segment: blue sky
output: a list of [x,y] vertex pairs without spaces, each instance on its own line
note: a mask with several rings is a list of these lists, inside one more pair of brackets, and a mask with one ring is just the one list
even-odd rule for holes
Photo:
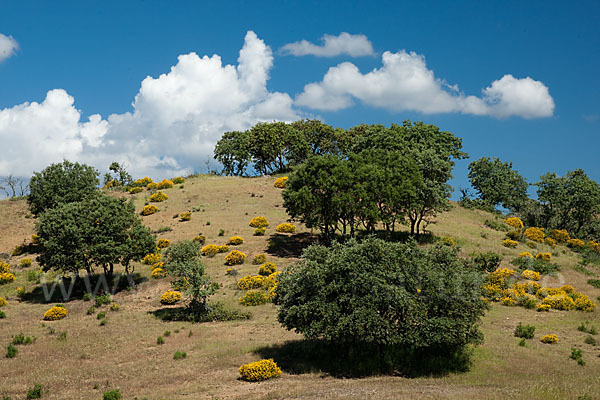
[[[103,170],[114,160],[126,163],[135,174],[165,175],[194,170],[202,172],[213,144],[223,130],[242,129],[260,120],[318,117],[335,126],[347,128],[362,123],[400,123],[406,119],[430,122],[463,138],[464,148],[473,159],[492,155],[511,162],[531,183],[548,170],[560,174],[583,167],[592,178],[600,182],[597,154],[600,147],[600,35],[598,29],[600,5],[597,1],[561,2],[544,1],[378,2],[351,2],[341,6],[336,2],[288,1],[256,2],[62,1],[56,2],[0,1],[0,116],[0,138],[5,148],[0,160],[0,176],[10,173],[26,175],[64,157],[90,163]],[[454,187],[468,186],[466,161],[456,164]],[[325,35],[330,35],[331,45],[323,48]],[[302,39],[314,45],[297,45]],[[387,53],[387,68],[381,63]]]

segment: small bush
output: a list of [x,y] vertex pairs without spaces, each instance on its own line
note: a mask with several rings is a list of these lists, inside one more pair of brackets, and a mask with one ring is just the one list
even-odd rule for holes
[[176,351],[174,354],[173,359],[177,360],[184,359],[187,357],[187,353],[185,352]]
[[120,310],[120,305],[118,304],[115,303],[111,304],[111,305],[109,309],[111,309],[109,310],[115,312]]
[[128,189],[130,194],[135,194],[139,193],[143,191],[143,188],[138,186]]
[[477,269],[482,272],[492,272],[498,268],[502,260],[502,256],[499,254],[491,252],[486,253],[482,253],[478,254],[473,257],[473,261]]
[[174,291],[169,290],[162,295],[160,301],[162,304],[169,305],[175,304],[181,300],[182,296],[180,292]]
[[600,279],[590,279],[586,282],[596,288],[600,289]]
[[6,314],[5,312],[0,310],[0,319],[4,319],[6,318]]
[[258,290],[250,290],[245,293],[239,300],[239,304],[246,306],[255,306],[264,304],[270,301],[269,300],[268,296],[264,291]]
[[0,284],[5,284],[13,282],[15,279],[16,278],[14,274],[10,273],[0,273]]
[[520,340],[518,345],[521,347],[525,347],[526,343],[526,340],[524,339],[522,339]]
[[95,303],[96,307],[101,307],[101,306],[110,304],[112,301],[111,295],[107,293],[99,296],[97,296],[95,298]]
[[519,255],[519,258],[534,258],[532,254],[530,252],[526,251],[525,252],[521,252]]
[[582,352],[581,350],[576,348],[572,348],[570,358],[574,360],[576,360],[582,358]]
[[1,297],[0,298],[0,308],[6,306],[8,303],[5,298]]
[[254,265],[260,265],[266,262],[266,255],[264,254],[259,254],[255,256],[252,263]]
[[158,207],[157,207],[154,205],[148,205],[144,206],[141,212],[141,215],[146,216],[154,214],[158,211]]
[[540,273],[535,271],[533,271],[526,269],[521,274],[521,276],[525,279],[535,281],[539,281],[540,279]]
[[243,244],[244,241],[242,237],[240,236],[232,236],[234,237],[230,237],[228,244],[233,245],[238,245]]
[[544,240],[544,242],[552,247],[555,247],[557,244],[557,242],[553,239],[549,237],[546,237]]
[[201,254],[208,257],[214,257],[219,251],[219,247],[213,244],[212,244],[204,246],[201,250]]
[[164,278],[168,276],[168,272],[162,268],[156,268],[152,270],[152,275],[151,273],[152,278],[157,279],[159,279]]
[[276,231],[282,233],[294,233],[296,230],[296,226],[290,223],[281,223],[283,224],[279,224],[276,228]]
[[27,345],[33,343],[32,338],[28,336],[26,336],[22,333],[13,336],[12,344],[15,345]]
[[453,237],[449,236],[443,236],[441,239],[443,244],[451,247],[456,246],[456,241]]
[[222,229],[220,229],[218,235],[220,237],[224,236],[225,231]]
[[218,247],[218,253],[225,253],[229,251],[229,246],[225,245],[221,245],[219,246]]
[[31,266],[32,264],[32,259],[30,258],[24,258],[19,262],[19,266],[22,268],[26,268]]
[[595,338],[592,336],[588,336],[584,339],[584,343],[594,346],[596,346],[597,343]]
[[27,400],[34,399],[39,399],[42,397],[43,393],[43,386],[40,384],[35,384],[34,387],[29,389],[27,395]]
[[551,261],[552,255],[549,253],[539,253],[536,255],[536,259],[540,259],[547,262]]
[[189,221],[190,221],[192,217],[192,213],[190,212],[183,212],[179,214],[180,221],[184,222]]
[[506,233],[507,238],[517,241],[521,238],[522,235],[520,231],[514,231],[514,230]]
[[162,192],[161,193],[160,191],[153,194],[149,197],[149,201],[152,202],[162,202],[168,199],[168,196]]
[[267,220],[264,216],[259,216],[252,218],[249,224],[250,227],[259,228],[264,228],[269,226],[269,222]]
[[585,243],[583,240],[572,238],[574,239],[569,239],[567,242],[567,246],[575,250],[580,250],[584,248],[585,247]]
[[504,224],[497,222],[496,221],[487,219],[486,221],[485,219],[484,225],[488,227],[497,231],[501,231],[506,232],[510,230],[510,228]]
[[254,382],[262,381],[267,379],[279,377],[282,372],[273,359],[265,359],[248,364],[243,365],[239,368],[239,372],[242,379],[247,381]]
[[66,317],[67,315],[67,310],[63,307],[59,307],[55,306],[47,310],[44,314],[44,320],[50,321],[54,321],[62,319]]
[[271,262],[266,262],[268,263],[265,263],[259,267],[259,275],[266,276],[268,276],[272,274],[277,271],[277,268],[275,264]]
[[266,230],[263,226],[263,228],[255,228],[253,236],[264,236],[266,232]]
[[102,320],[102,319],[106,318],[106,312],[104,311],[97,313],[97,318],[98,320]]
[[91,315],[95,312],[95,308],[94,306],[90,306],[87,310],[87,315]]
[[237,250],[232,250],[225,258],[225,264],[230,266],[243,264],[244,263],[246,258],[246,254]]
[[0,261],[0,274],[5,273],[9,273],[10,271],[10,264]]
[[199,243],[203,245],[205,243],[206,239],[207,238],[203,235],[198,235],[194,237],[192,241],[195,242]]
[[170,244],[170,240],[162,238],[160,239],[159,239],[157,243],[157,247],[161,249],[167,248]]
[[107,324],[108,320],[108,318],[105,318],[101,320],[99,324],[99,326],[105,326]]
[[523,258],[517,258],[511,261],[511,265],[512,264],[520,268],[526,269],[537,272],[541,274],[550,274],[556,272],[560,270],[560,266],[557,264],[545,261],[541,258],[535,259],[525,257]]
[[161,345],[165,343],[165,341],[163,337],[161,336],[160,335],[157,339],[157,345]]
[[551,335],[546,335],[542,336],[540,340],[542,343],[549,344],[553,344],[557,343],[559,339],[558,338],[556,334],[549,334]]
[[527,339],[531,339],[534,337],[535,327],[531,325],[523,325],[520,321],[519,323],[516,327],[514,332],[514,336],[517,337]]
[[539,243],[543,243],[545,238],[545,234],[543,230],[543,229],[536,227],[531,227],[526,229],[523,233],[524,236],[528,239],[535,242]]
[[119,388],[115,388],[117,389],[110,390],[103,393],[103,400],[121,400],[122,398],[122,396]]
[[277,178],[274,182],[274,187],[277,188],[283,189],[285,188],[288,177],[286,176],[287,177],[283,177]]
[[558,242],[562,243],[567,242],[570,238],[570,236],[566,230],[551,229],[549,233],[549,236]]
[[166,189],[173,188],[174,184],[174,182],[170,180],[164,179],[162,181],[157,184],[157,189],[161,190],[162,189]]
[[507,238],[507,239],[504,240],[503,243],[504,246],[509,248],[513,248],[517,247],[518,243],[518,242],[515,241]]
[[14,345],[10,344],[7,347],[7,352],[5,356],[7,358],[15,358],[18,352],[18,350]]
[[183,184],[185,181],[186,180],[182,177],[176,177],[172,179],[172,182],[175,184]]
[[257,289],[262,288],[265,284],[265,277],[260,275],[249,275],[251,276],[246,276],[240,279],[237,284],[238,289],[243,290]]
[[504,222],[508,225],[516,229],[522,229],[524,226],[522,220],[517,217],[510,217],[504,220]]

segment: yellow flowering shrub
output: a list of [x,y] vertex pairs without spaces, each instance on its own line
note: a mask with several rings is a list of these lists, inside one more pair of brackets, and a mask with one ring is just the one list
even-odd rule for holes
[[192,241],[195,242],[202,244],[204,244],[206,240],[206,237],[203,235],[198,235],[194,237]]
[[266,232],[266,229],[263,227],[259,228],[255,228],[254,232],[254,236],[264,236]]
[[543,312],[545,311],[549,311],[551,308],[551,306],[547,304],[538,303],[536,307],[537,311]]
[[525,283],[526,285],[526,289],[527,293],[534,294],[535,294],[540,290],[541,286],[539,283],[531,280],[529,280]]
[[286,176],[287,177],[283,177],[277,178],[274,182],[274,187],[277,188],[283,189],[285,188],[288,177]]
[[507,306],[516,306],[517,304],[513,297],[504,297],[500,299],[501,304]]
[[520,258],[533,258],[533,256],[530,252],[524,251],[526,252],[521,252],[519,255]]
[[597,253],[600,253],[600,243],[596,242],[597,241],[589,240],[587,244],[588,248]]
[[158,253],[152,253],[148,254],[143,258],[142,263],[148,265],[152,265],[157,263],[161,261],[162,257],[161,253],[156,252]]
[[230,266],[235,265],[243,264],[244,263],[246,258],[246,254],[237,250],[232,250],[225,258],[225,264]]
[[579,239],[573,238],[574,239],[569,239],[567,242],[567,246],[572,248],[579,249],[583,248],[585,247],[585,243],[584,241]]
[[279,224],[276,228],[276,231],[282,233],[294,233],[296,230],[296,226],[290,223],[281,223],[283,224]]
[[204,246],[201,250],[202,255],[209,257],[213,257],[214,256],[219,252],[219,248],[218,246],[213,244],[209,244],[209,245]]
[[516,217],[510,217],[504,220],[504,222],[508,225],[516,229],[521,229],[524,227],[523,223],[520,218]]
[[499,269],[489,273],[488,274],[485,280],[493,284],[497,284],[497,285],[502,287],[506,287],[506,283],[505,280],[516,275],[516,271],[508,268],[502,268],[504,269]]
[[266,292],[261,290],[250,290],[245,293],[239,300],[239,304],[246,306],[255,306],[267,303],[269,300],[268,296]]
[[243,243],[244,241],[244,239],[240,236],[233,236],[232,238],[231,236],[228,243],[231,245],[239,245]]
[[26,292],[24,288],[25,287],[17,287],[16,289],[16,293],[19,298],[23,298],[25,296]]
[[186,180],[182,177],[176,177],[172,179],[172,182],[175,184],[183,184],[185,181]]
[[543,230],[541,228],[535,227],[530,227],[525,230],[523,234],[526,238],[535,242],[542,243],[543,243],[545,238],[545,234]]
[[482,293],[484,297],[494,301],[498,301],[501,299],[503,290],[498,285],[492,284],[485,284],[482,289]]
[[525,279],[535,281],[539,281],[540,279],[540,273],[526,269],[521,274],[521,276]]
[[6,306],[8,304],[5,298],[1,297],[0,298],[0,308]]
[[174,184],[174,182],[170,180],[164,179],[162,181],[157,184],[157,189],[166,189],[173,188]]
[[0,284],[6,284],[14,281],[15,279],[15,275],[11,273],[0,273]]
[[456,245],[456,243],[455,239],[450,236],[445,236],[443,237],[442,238],[442,242],[444,245],[452,247]]
[[159,239],[157,243],[157,247],[161,249],[166,248],[170,245],[170,240],[162,238],[160,239]]
[[565,230],[551,229],[548,235],[558,242],[562,243],[567,242],[570,238],[570,237],[569,233]]
[[22,268],[26,268],[31,266],[32,264],[32,259],[30,258],[25,258],[21,260],[20,259],[19,266]]
[[540,341],[543,343],[549,344],[553,344],[558,342],[558,338],[556,334],[552,334],[548,335],[545,335],[541,337]]
[[160,301],[162,304],[169,305],[175,304],[181,300],[182,296],[180,292],[170,290],[166,292],[161,296]]
[[553,256],[549,253],[539,253],[536,255],[536,259],[541,259],[545,261],[550,261],[552,257]]
[[259,267],[259,274],[263,276],[268,276],[272,274],[277,271],[277,269],[276,264],[275,264],[271,262],[266,262]]
[[158,191],[150,196],[149,199],[150,202],[162,202],[168,199],[168,197],[165,193]]
[[588,296],[578,293],[578,296],[574,299],[575,307],[576,309],[582,311],[589,312],[593,312],[594,310],[597,306]]
[[281,271],[276,271],[269,275],[265,278],[263,287],[266,288],[271,288],[271,289],[277,285],[279,280],[279,274],[281,274]]
[[555,247],[557,244],[557,242],[553,239],[549,237],[546,237],[544,240],[545,243],[553,247]]
[[217,250],[219,254],[220,253],[225,253],[229,251],[229,246],[227,245],[219,245]]
[[130,194],[135,194],[139,193],[143,191],[143,188],[138,186],[128,189]]
[[67,310],[63,307],[55,306],[47,310],[44,314],[43,319],[49,321],[54,321],[62,319],[66,317],[67,315]]
[[552,309],[561,310],[567,311],[575,308],[575,303],[572,298],[565,294],[563,295],[560,294],[556,295],[550,295],[546,297],[542,300],[542,304],[549,305]]
[[152,275],[151,273],[152,278],[157,279],[159,279],[167,277],[168,275],[167,271],[159,267],[152,269]]
[[269,226],[269,222],[267,220],[264,216],[259,216],[252,218],[249,224],[250,227],[259,228],[267,227]]
[[252,363],[240,366],[239,371],[241,379],[252,382],[262,381],[267,379],[279,377],[281,375],[282,371],[272,359],[264,359]]
[[146,186],[154,181],[150,178],[146,176],[144,178],[138,179],[134,182],[137,185],[142,186]]
[[192,217],[192,213],[190,212],[183,212],[179,214],[180,221],[184,222],[186,221],[190,221]]
[[147,205],[143,207],[141,214],[144,216],[146,216],[154,214],[158,211],[158,207],[157,207],[154,205]]
[[263,253],[259,254],[257,254],[254,258],[252,262],[253,265],[259,265],[265,263],[267,258],[266,259],[266,255]]
[[0,273],[9,273],[10,271],[10,264],[0,261]]
[[575,293],[575,290],[573,286],[571,285],[563,285],[558,289],[570,295]]
[[237,285],[238,289],[243,290],[258,289],[262,288],[265,284],[266,278],[260,275],[250,275],[242,278],[238,281]]
[[32,243],[35,245],[39,245],[40,243],[40,239],[38,235],[36,234],[32,234],[31,237]]
[[503,243],[504,246],[510,248],[515,248],[518,244],[519,243],[515,241],[507,238],[507,239],[504,240]]
[[146,188],[149,190],[156,190],[158,188],[158,184],[154,182],[150,182],[150,183],[146,185]]

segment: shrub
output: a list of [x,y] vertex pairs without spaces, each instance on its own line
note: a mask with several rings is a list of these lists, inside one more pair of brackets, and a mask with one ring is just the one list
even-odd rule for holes
[[582,358],[582,352],[580,349],[572,348],[570,358],[574,360],[577,360]]
[[157,185],[157,189],[161,190],[162,189],[166,189],[173,188],[174,184],[174,182],[165,178],[160,182]]
[[168,275],[167,271],[161,268],[156,268],[152,270],[152,275],[151,273],[152,278],[157,279],[159,279],[167,277]]
[[117,389],[110,390],[103,393],[103,400],[121,400],[122,398],[122,396],[119,388],[115,388]]
[[157,339],[157,345],[161,345],[165,343],[165,341],[163,337],[161,336],[160,335]]
[[473,257],[473,261],[478,271],[485,272],[491,272],[495,270],[499,267],[502,257],[500,254],[490,252],[488,253],[479,253]]
[[112,299],[109,293],[108,293],[98,296],[95,297],[95,303],[96,307],[101,307],[101,306],[110,304],[112,301]]
[[1,297],[0,298],[0,308],[6,306],[8,304],[5,298]]
[[219,247],[213,244],[211,244],[203,247],[202,246],[201,253],[203,255],[209,257],[214,257],[219,251]]
[[173,359],[177,360],[181,359],[185,359],[187,357],[187,353],[185,352],[176,351],[174,354]]
[[514,332],[514,336],[516,337],[528,339],[532,339],[534,337],[535,327],[531,325],[523,325],[520,321],[519,323],[516,327]]
[[149,201],[152,202],[162,202],[168,199],[168,196],[162,192],[161,193],[160,191],[153,194],[149,197]]
[[524,294],[523,296],[519,297],[517,301],[519,305],[527,309],[533,309],[537,307],[538,303],[537,298],[534,296],[530,294]]
[[240,279],[237,284],[238,289],[243,290],[257,289],[262,288],[265,284],[265,277],[261,275],[249,275],[251,276],[246,276]]
[[146,255],[142,260],[143,264],[149,265],[153,265],[160,262],[162,258],[161,254],[157,252],[158,253],[151,253]]
[[521,274],[521,276],[525,279],[535,281],[539,281],[540,279],[540,274],[537,272],[525,269]]
[[13,344],[9,344],[7,347],[7,352],[5,356],[7,358],[13,358],[17,356],[18,350]]
[[294,233],[296,230],[296,226],[290,223],[281,223],[283,224],[279,224],[276,228],[276,231],[282,233]]
[[182,177],[176,177],[172,179],[172,182],[175,184],[183,184],[185,181],[186,180]]
[[15,275],[11,273],[0,273],[0,284],[6,284],[14,281],[15,279]]
[[537,272],[541,274],[548,274],[556,272],[560,270],[560,265],[546,261],[540,258],[526,258],[517,258],[512,260],[511,264],[523,269],[528,269]]
[[166,292],[161,296],[160,301],[162,304],[169,305],[175,304],[181,300],[182,296],[180,292],[170,290]]
[[541,228],[535,227],[530,227],[525,230],[523,234],[526,238],[535,242],[542,243],[543,243],[545,238],[545,234],[543,230]]
[[578,310],[588,312],[593,312],[596,307],[597,307],[595,303],[587,296],[580,293],[576,293],[574,303],[575,301],[575,308]]
[[141,212],[141,215],[146,216],[154,214],[158,211],[158,207],[157,207],[154,205],[148,205],[144,206]]
[[192,241],[197,243],[201,244],[201,245],[205,243],[206,239],[207,238],[203,235],[198,235],[194,237]]
[[264,236],[266,232],[266,230],[263,226],[263,228],[255,228],[254,232],[254,236]]
[[192,217],[192,213],[190,212],[183,212],[179,214],[180,221],[184,222],[186,221],[190,221]]
[[234,236],[230,238],[228,243],[231,245],[239,245],[243,243],[244,241],[242,237],[240,236]]
[[95,308],[94,306],[90,306],[87,310],[86,313],[87,315],[91,315],[95,312]]
[[277,271],[277,268],[275,264],[271,262],[266,262],[268,263],[265,263],[259,267],[259,274],[263,276],[268,276],[272,274]]
[[556,334],[552,334],[548,335],[545,335],[541,337],[540,341],[543,343],[549,344],[553,344],[558,342],[558,338]]
[[22,333],[16,334],[18,335],[13,336],[12,344],[15,345],[27,345],[33,343],[32,337],[26,336]]
[[248,364],[243,365],[239,368],[239,372],[242,379],[251,382],[255,382],[262,381],[267,379],[279,377],[282,372],[273,359],[265,359]]
[[508,225],[516,229],[522,229],[524,226],[522,220],[517,217],[510,217],[504,220],[504,222]]
[[595,338],[593,336],[589,336],[589,335],[584,339],[584,343],[587,344],[594,346],[596,346],[597,342]]
[[154,182],[151,182],[147,184],[146,187],[149,190],[156,190],[158,188],[158,184]]
[[591,240],[587,242],[587,247],[594,252],[599,253],[600,253],[600,243]]
[[540,259],[547,262],[551,261],[552,255],[549,253],[539,253],[536,255],[536,259]]
[[600,289],[600,279],[590,279],[586,282],[596,288]]
[[0,274],[3,273],[9,273],[10,271],[10,264],[0,261]]
[[157,243],[157,247],[161,249],[166,248],[170,245],[170,240],[162,238],[160,239],[159,239]]
[[501,223],[497,222],[493,220],[486,219],[484,223],[484,225],[488,227],[497,231],[502,231],[506,232],[510,230],[511,229],[507,226]]
[[244,263],[246,258],[246,254],[237,250],[232,250],[225,258],[225,264],[230,266],[242,264]]
[[250,227],[259,228],[264,228],[269,226],[269,222],[267,220],[264,216],[259,216],[252,218],[249,224]]
[[97,314],[97,319],[100,320],[104,319],[106,316],[106,311],[102,311]]
[[63,307],[59,307],[55,306],[47,310],[44,314],[44,320],[51,321],[59,320],[65,318],[67,315],[67,310]]
[[506,233],[507,238],[517,241],[521,238],[522,235],[520,231],[517,231],[513,230]]
[[569,239],[567,242],[567,246],[571,248],[577,250],[582,249],[585,247],[585,243],[583,240],[572,238],[574,239]]
[[530,252],[526,251],[527,252],[521,252],[519,255],[520,258],[533,258],[533,256]]
[[550,295],[546,297],[542,300],[542,304],[549,305],[552,309],[561,310],[567,311],[575,308],[575,303],[572,298],[564,294],[557,294],[555,295]]
[[547,244],[553,247],[555,247],[557,244],[557,242],[553,239],[549,237],[546,237],[544,241]]
[[27,395],[27,400],[34,399],[39,399],[42,397],[43,393],[43,386],[40,384],[35,384],[34,387],[29,389]]
[[570,238],[570,237],[569,233],[565,230],[551,229],[549,233],[549,236],[558,242],[562,243],[567,242]]
[[218,253],[225,253],[229,251],[229,246],[225,245],[222,245],[218,246],[218,250],[217,248]]
[[139,193],[143,191],[143,188],[138,186],[128,189],[130,194],[135,194]]
[[283,189],[285,188],[288,177],[279,177],[281,178],[277,178],[274,182],[274,187],[277,188]]
[[114,312],[121,310],[120,309],[120,305],[115,303],[113,303],[112,305],[111,303],[110,310]]
[[6,318],[6,314],[5,312],[0,310],[0,319],[4,319]]
[[255,256],[252,263],[254,265],[260,265],[266,262],[266,255],[264,254],[259,254]]
[[31,266],[32,264],[32,259],[30,258],[24,258],[19,262],[19,266],[22,268],[26,268]]
[[518,244],[519,243],[515,241],[507,238],[507,239],[504,240],[503,243],[504,246],[510,248],[515,248]]

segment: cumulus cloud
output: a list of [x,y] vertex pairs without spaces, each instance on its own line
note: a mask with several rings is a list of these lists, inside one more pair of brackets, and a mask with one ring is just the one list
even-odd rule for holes
[[0,176],[10,173],[26,176],[64,158],[85,162],[104,169],[114,160],[125,164],[134,175],[149,175],[155,177],[165,177],[199,170],[212,154],[215,143],[225,131],[246,129],[260,121],[284,120],[291,121],[299,118],[293,107],[293,101],[288,94],[268,91],[266,86],[273,63],[272,50],[250,30],[240,52],[237,65],[224,65],[218,55],[200,57],[195,53],[180,55],[177,62],[167,73],[155,78],[149,76],[143,80],[133,103],[131,112],[110,115],[106,120],[95,114],[86,122],[81,122],[81,113],[73,106],[73,98],[63,90],[51,90],[42,103],[27,103],[0,111],[0,142],[10,144],[5,154],[11,159],[0,162]]
[[382,66],[363,75],[353,63],[345,62],[329,69],[322,81],[308,84],[304,87],[304,91],[296,97],[295,104],[313,109],[334,111],[352,106],[356,100],[372,106],[384,108],[394,112],[405,111],[416,111],[426,114],[455,112],[477,115],[489,115],[497,117],[519,116],[525,118],[547,117],[553,115],[554,103],[545,84],[530,78],[518,79],[510,75],[506,75],[483,90],[480,97],[462,94],[456,85],[450,86],[444,81],[435,77],[434,72],[427,67],[424,57],[413,52],[409,53],[403,50],[397,53],[385,52],[382,56]]
[[375,53],[371,43],[365,35],[359,34],[355,35],[344,32],[337,36],[325,34],[321,39],[323,45],[317,45],[304,40],[284,45],[281,49],[281,53],[299,56],[312,55],[320,57],[329,57],[338,56],[344,54],[354,57],[374,55]]
[[18,50],[19,46],[17,41],[11,36],[7,36],[0,33],[0,62],[1,62],[15,54],[16,50]]

